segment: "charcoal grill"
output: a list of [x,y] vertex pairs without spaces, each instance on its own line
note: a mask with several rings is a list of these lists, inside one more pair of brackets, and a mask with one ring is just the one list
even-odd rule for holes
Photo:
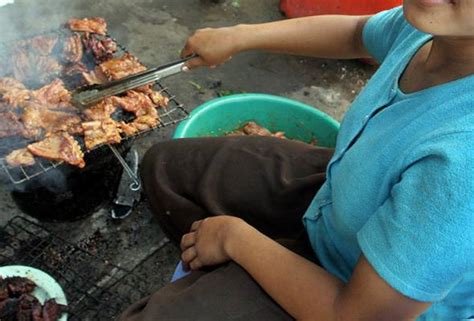
[[[149,133],[175,124],[188,117],[188,113],[182,104],[177,101],[176,97],[169,92],[168,88],[157,82],[153,88],[169,99],[169,105],[158,109],[160,119],[158,125],[155,127],[124,138],[120,144],[114,145],[109,144],[98,146],[91,151],[86,151],[86,167],[82,170],[70,166],[61,162],[57,162],[36,158],[36,164],[32,166],[23,166],[13,167],[7,164],[5,158],[0,155],[0,170],[3,182],[12,192],[15,200],[26,213],[42,218],[59,220],[68,219],[75,219],[85,216],[96,208],[98,204],[81,203],[86,206],[79,213],[71,214],[70,207],[67,215],[61,215],[59,208],[56,214],[50,210],[54,207],[54,203],[44,201],[44,209],[39,211],[39,204],[32,205],[31,199],[45,200],[44,196],[37,195],[35,191],[44,182],[44,178],[67,174],[72,175],[85,175],[96,160],[110,155],[116,158],[118,163],[111,163],[126,171],[133,181],[130,188],[134,190],[140,190],[140,180],[125,162],[124,155],[133,142]],[[117,57],[129,52],[126,48],[110,35],[100,36],[95,35],[100,38],[105,37],[117,42],[118,50],[115,56]],[[61,30],[38,34],[30,35],[24,39],[40,35],[44,36],[54,34],[60,37],[70,35],[69,31]],[[21,148],[29,143],[26,139],[22,141],[15,137],[15,147],[9,149]],[[73,80],[62,79],[69,90],[78,89]],[[113,182],[105,182],[96,189],[107,188],[114,190]],[[86,62],[90,70],[95,64],[93,58],[89,56]],[[77,201],[69,191],[64,191],[63,195],[70,194],[69,200],[65,203]],[[111,171],[108,180],[112,177],[116,178],[121,175],[115,171]],[[118,115],[121,120],[127,120],[126,112]],[[80,146],[85,150],[83,142],[79,139]],[[0,56],[7,50],[0,48]],[[3,44],[3,48],[8,48],[13,46]],[[112,167],[104,166],[103,169]],[[88,189],[86,184],[83,189]]]
[[161,286],[164,284],[152,284],[140,275],[141,267],[151,259],[156,263],[156,255],[169,243],[168,239],[163,240],[150,255],[130,270],[111,263],[95,254],[84,245],[74,244],[63,239],[37,224],[21,217],[15,217],[7,223],[5,227],[0,229],[0,266],[9,265],[24,265],[39,269],[51,275],[61,286],[65,292],[68,302],[68,321],[110,321],[115,319],[126,307],[156,290],[156,286]]

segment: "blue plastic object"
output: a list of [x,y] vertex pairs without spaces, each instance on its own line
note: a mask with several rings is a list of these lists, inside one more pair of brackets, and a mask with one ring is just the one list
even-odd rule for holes
[[239,94],[212,100],[195,109],[190,115],[188,119],[181,122],[174,134],[173,138],[180,138],[210,136],[222,136],[241,127],[250,121],[254,121],[274,132],[283,130],[288,138],[301,140],[309,143],[316,139],[317,145],[325,147],[334,147],[336,140],[339,123],[328,115],[311,106],[289,99],[277,96],[262,94]]
[[175,281],[180,279],[190,274],[191,273],[190,271],[186,271],[184,270],[182,261],[179,261],[179,262],[173,275],[171,279],[171,282],[175,282]]

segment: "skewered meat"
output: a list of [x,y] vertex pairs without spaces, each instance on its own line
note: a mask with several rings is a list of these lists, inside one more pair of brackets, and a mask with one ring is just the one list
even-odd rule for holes
[[1,99],[8,105],[14,108],[22,106],[27,101],[30,99],[30,91],[26,89],[26,88],[22,83],[17,80],[13,78],[6,77],[4,78],[0,78],[0,95]]
[[99,17],[94,18],[74,19],[70,19],[67,24],[69,28],[73,31],[78,31],[90,33],[94,33],[102,35],[106,35],[107,31],[107,25],[104,19]]
[[154,108],[155,105],[149,96],[143,93],[132,90],[128,91],[126,96],[122,97],[115,96],[111,97],[112,101],[119,106],[125,110],[129,112],[133,113],[138,117],[146,114],[150,108]]
[[108,143],[113,144],[121,142],[120,129],[119,124],[115,121],[111,119],[107,119],[102,121],[96,121],[86,122],[82,123],[83,128],[84,132],[84,140],[86,148],[90,150],[99,145]]
[[65,132],[60,132],[51,135],[39,142],[32,144],[27,147],[30,152],[34,155],[55,161],[64,161],[69,164],[82,168],[85,166],[84,155],[78,143],[72,136]]
[[[22,166],[31,166],[35,164],[35,160],[33,155],[29,152],[27,148],[21,148],[23,149],[18,149],[13,151],[8,155],[5,157],[6,161],[9,165],[13,167]],[[1,289],[0,291],[0,301],[1,299]]]
[[69,36],[64,45],[63,54],[63,59],[68,62],[71,63],[77,63],[81,61],[83,56],[83,47],[80,35],[76,33],[70,37]]
[[93,36],[87,35],[83,38],[83,43],[85,47],[87,52],[91,52],[94,58],[95,62],[99,64],[110,59],[112,59],[114,54],[117,50],[117,43],[113,40],[109,38],[104,39],[100,40]]
[[11,112],[3,112],[5,113],[0,113],[0,137],[7,137],[11,136],[20,135],[23,133],[24,127],[20,121],[19,120],[17,115]]
[[129,75],[137,73],[148,69],[140,63],[137,58],[126,52],[121,58],[117,58],[111,59],[99,65],[99,67],[103,73],[110,80],[115,80],[123,78]]
[[80,124],[82,119],[78,115],[59,111],[50,110],[46,106],[36,102],[31,102],[25,109],[21,119],[25,128],[24,136],[29,137],[37,137],[41,134],[41,130],[43,130],[47,133],[54,133],[60,131],[65,131],[71,134],[78,134],[82,132]]
[[85,115],[88,120],[104,120],[110,118],[111,115],[116,109],[113,102],[112,97],[108,97],[97,104],[83,111]]
[[83,77],[87,84],[91,85],[100,84],[107,82],[107,78],[103,73],[99,67],[96,67],[95,69],[89,72],[83,72]]
[[133,126],[139,130],[140,131],[145,131],[153,128],[159,125],[159,118],[152,115],[144,115],[139,117],[138,117],[132,122]]

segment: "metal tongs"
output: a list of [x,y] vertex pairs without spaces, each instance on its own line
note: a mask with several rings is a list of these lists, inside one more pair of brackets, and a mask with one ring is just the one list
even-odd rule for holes
[[107,97],[120,94],[130,90],[155,82],[159,80],[179,73],[183,71],[186,62],[198,56],[194,54],[183,59],[164,65],[131,75],[121,79],[98,85],[93,85],[84,87],[77,90],[72,94],[72,101],[75,106],[83,109],[98,102]]

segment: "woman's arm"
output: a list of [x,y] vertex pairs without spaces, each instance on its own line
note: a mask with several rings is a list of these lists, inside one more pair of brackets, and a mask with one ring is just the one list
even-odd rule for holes
[[353,16],[327,15],[285,20],[263,24],[247,25],[239,25],[232,27],[213,29],[208,28],[199,30],[189,38],[182,53],[183,57],[196,52],[200,57],[189,62],[187,67],[212,66],[224,63],[234,55],[241,52],[251,50],[261,50],[273,52],[309,56],[323,58],[345,59],[370,57],[363,44],[362,33],[365,24],[371,16]]
[[417,302],[402,295],[389,286],[373,269],[363,256],[360,260],[349,283],[345,284],[315,264],[295,254],[259,232],[238,218],[224,216],[220,216],[197,222],[193,225],[191,233],[185,235],[182,240],[183,260],[194,269],[207,265],[222,263],[230,259],[242,266],[278,304],[297,320],[302,321],[318,320],[327,321],[405,321],[414,320],[429,307],[430,303]]

